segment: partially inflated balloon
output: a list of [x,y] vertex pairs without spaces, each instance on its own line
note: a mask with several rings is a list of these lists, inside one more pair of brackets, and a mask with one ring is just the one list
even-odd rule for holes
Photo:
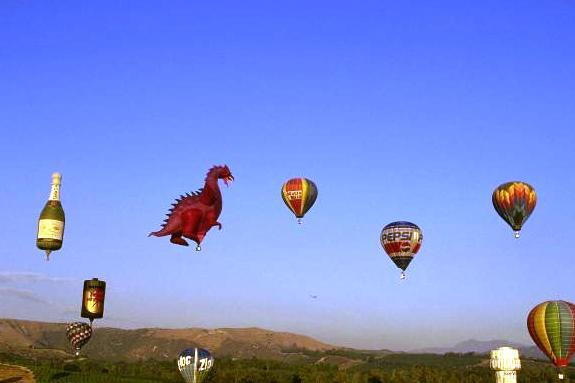
[[493,205],[498,214],[508,223],[515,232],[515,237],[519,239],[519,233],[523,225],[529,217],[536,206],[537,198],[535,191],[532,186],[526,183],[518,181],[514,181],[503,184],[496,188],[492,196]]
[[187,383],[201,383],[205,378],[212,367],[214,362],[214,358],[207,350],[199,348],[188,348],[180,353],[178,360],[178,369]]
[[418,226],[410,222],[400,221],[393,222],[385,226],[381,232],[380,241],[385,251],[398,268],[402,269],[401,278],[405,279],[405,271],[409,264],[420,249],[423,237],[421,230]]
[[67,325],[66,332],[67,337],[70,343],[74,349],[76,355],[79,355],[80,350],[90,339],[92,335],[92,330],[91,326],[87,323],[81,322],[74,322]]
[[540,350],[547,355],[557,368],[562,368],[567,367],[571,358],[575,353],[575,305],[569,302],[558,300],[560,301],[549,301],[541,303],[531,310],[528,316],[527,323],[529,332],[533,340]]
[[298,223],[301,223],[303,217],[310,208],[312,207],[316,200],[317,196],[317,188],[313,181],[306,178],[295,178],[287,181],[282,187],[282,198],[289,209],[294,213],[298,220]]

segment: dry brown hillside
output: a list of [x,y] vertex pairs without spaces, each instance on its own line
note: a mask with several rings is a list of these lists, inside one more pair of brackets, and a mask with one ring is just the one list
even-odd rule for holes
[[[189,347],[202,347],[210,350],[214,355],[244,358],[252,357],[281,358],[303,349],[314,351],[322,351],[337,348],[305,336],[283,332],[277,332],[256,328],[225,328],[209,330],[196,328],[184,329],[161,329],[155,328],[130,330],[95,327],[92,339],[82,352],[85,356],[98,359],[117,360],[136,360],[147,359],[170,360],[175,358],[182,349]],[[0,319],[0,351],[8,351],[39,356],[69,358],[69,348],[65,335],[65,323],[49,323],[8,319]]]
[[[5,347],[23,347],[27,348],[35,346],[49,345],[57,341],[61,334],[65,334],[65,324],[59,324],[39,322],[8,319],[0,319],[0,348]],[[62,344],[66,341],[64,337]]]
[[34,375],[31,371],[23,367],[3,364],[0,364],[0,383],[35,383]]

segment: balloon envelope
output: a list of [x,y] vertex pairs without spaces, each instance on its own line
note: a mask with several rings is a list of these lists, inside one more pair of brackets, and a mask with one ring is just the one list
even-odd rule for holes
[[214,362],[214,359],[210,352],[204,349],[198,348],[189,348],[184,350],[179,354],[178,361],[178,369],[187,383],[199,383],[203,381],[212,367]]
[[421,247],[423,236],[420,228],[416,225],[410,222],[402,221],[397,221],[386,225],[382,230],[380,237],[381,244],[385,251],[398,268],[405,271],[408,266]]
[[69,341],[78,356],[80,350],[90,339],[92,335],[92,328],[89,324],[82,322],[74,322],[67,325],[66,330],[66,334]]
[[306,178],[294,178],[287,181],[282,187],[281,193],[285,204],[296,216],[300,220],[306,213],[314,204],[317,198],[317,188],[313,181]]
[[552,362],[558,367],[566,367],[575,352],[575,304],[560,300],[558,301],[549,301],[541,303],[531,310],[528,316],[527,323],[529,332],[533,340],[540,350],[547,355]]
[[537,200],[536,192],[532,186],[526,183],[517,181],[502,184],[495,189],[492,196],[492,202],[494,207],[497,212],[511,227],[516,233],[516,237],[519,237],[519,232],[524,224],[535,208]]

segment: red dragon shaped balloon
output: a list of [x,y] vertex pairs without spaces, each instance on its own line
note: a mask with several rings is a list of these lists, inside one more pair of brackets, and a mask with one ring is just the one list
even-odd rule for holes
[[191,194],[181,195],[172,206],[167,218],[159,231],[153,232],[148,235],[158,237],[171,235],[170,242],[187,247],[188,243],[182,237],[190,239],[196,242],[196,250],[201,251],[200,245],[207,233],[213,226],[217,226],[221,230],[222,225],[217,221],[221,213],[222,207],[222,196],[217,180],[222,179],[226,185],[235,179],[227,166],[214,166],[208,171],[203,188]]

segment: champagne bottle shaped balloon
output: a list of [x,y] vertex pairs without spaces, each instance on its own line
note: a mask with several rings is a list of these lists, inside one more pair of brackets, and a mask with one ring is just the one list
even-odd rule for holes
[[49,260],[49,256],[52,251],[58,250],[62,247],[65,221],[65,217],[60,198],[61,174],[56,172],[52,174],[52,185],[49,199],[46,203],[40,215],[38,223],[37,239],[36,244],[38,248],[46,251],[46,259]]

